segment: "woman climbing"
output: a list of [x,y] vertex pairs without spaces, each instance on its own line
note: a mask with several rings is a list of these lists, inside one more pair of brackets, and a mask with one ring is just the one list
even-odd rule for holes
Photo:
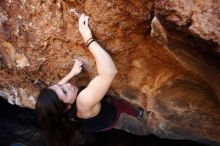
[[114,127],[120,115],[120,113],[124,112],[136,117],[140,116],[140,112],[138,112],[123,102],[114,100],[107,102],[103,100],[117,72],[116,67],[112,59],[108,53],[100,46],[92,36],[92,33],[89,26],[89,17],[84,14],[79,18],[79,30],[85,43],[95,59],[98,73],[96,77],[92,79],[88,86],[83,89],[79,89],[75,85],[71,85],[68,81],[74,76],[81,72],[83,63],[79,60],[76,59],[73,67],[69,74],[56,84],[44,89],[41,91],[37,100],[36,109],[38,116],[39,122],[45,134],[48,144],[52,146],[63,146],[82,145],[87,143],[88,133],[93,132],[98,132],[108,130]]

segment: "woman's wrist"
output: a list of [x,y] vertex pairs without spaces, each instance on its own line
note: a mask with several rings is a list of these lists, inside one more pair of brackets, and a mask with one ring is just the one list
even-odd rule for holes
[[91,37],[85,41],[86,46],[92,39],[93,39],[95,38]]
[[94,38],[90,38],[86,43],[87,49],[89,47],[91,43],[95,41],[95,39]]
[[94,42],[95,42],[95,39],[92,39],[92,40],[88,42],[87,47],[88,49],[90,45]]
[[95,39],[92,37],[90,38],[85,42],[85,45],[88,49],[90,45],[92,42],[95,42]]
[[78,74],[74,71],[72,71],[68,73],[70,74],[66,75],[70,78],[74,77],[74,76]]

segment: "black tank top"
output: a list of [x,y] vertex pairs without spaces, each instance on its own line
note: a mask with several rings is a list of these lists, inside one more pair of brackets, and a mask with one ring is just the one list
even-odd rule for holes
[[[104,100],[108,98],[108,96],[106,96],[102,99],[101,104],[101,108],[99,113],[97,116],[87,119],[80,118],[76,116],[77,110],[75,101],[74,103],[69,111],[67,111],[66,115],[71,119],[83,129],[88,132],[97,132],[107,128],[111,126],[116,120],[116,108]],[[85,87],[86,86],[81,86],[80,85],[79,90],[77,96]]]
[[115,122],[116,118],[116,111],[114,107],[105,101],[103,100],[101,103],[101,109],[98,115],[94,117],[88,119],[84,119],[82,118],[76,117],[77,122],[78,121],[82,128],[83,129],[89,132],[96,132],[100,131],[109,127]]

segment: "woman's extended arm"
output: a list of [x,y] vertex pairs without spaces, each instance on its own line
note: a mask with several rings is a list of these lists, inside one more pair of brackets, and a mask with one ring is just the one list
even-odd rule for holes
[[[89,45],[89,49],[90,51],[93,55],[95,59],[98,73],[98,75],[94,78],[92,80],[89,84],[84,90],[80,92],[77,98],[77,106],[78,112],[79,110],[78,116],[85,118],[88,118],[93,116],[99,112],[100,108],[100,100],[104,97],[110,86],[117,72],[116,66],[115,65],[112,59],[108,53],[95,41]],[[83,14],[80,18],[79,23],[79,29],[83,38],[85,42],[92,37],[92,34],[88,24],[88,21],[89,17],[84,15]]]
[[63,78],[56,84],[61,85],[63,85],[67,83],[68,83],[69,80],[74,76],[80,73],[82,69],[82,64],[83,64],[80,60],[74,59],[75,61],[74,65],[71,71]]

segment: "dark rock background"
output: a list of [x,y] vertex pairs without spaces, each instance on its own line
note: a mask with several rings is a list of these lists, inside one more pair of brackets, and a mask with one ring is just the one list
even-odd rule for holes
[[[163,138],[188,139],[199,141],[220,142],[220,63],[219,51],[220,37],[220,14],[220,0],[143,0],[139,1],[133,0],[51,0],[0,0],[0,95],[11,103],[30,108],[34,108],[36,98],[41,88],[56,83],[72,68],[72,58],[80,58],[85,64],[84,71],[70,82],[79,86],[87,84],[96,73],[94,60],[90,53],[83,46],[83,42],[78,30],[78,14],[85,13],[90,16],[90,24],[95,36],[100,43],[112,56],[118,69],[118,73],[108,94],[125,99],[135,106],[142,106],[145,110],[145,117],[137,126],[142,125],[142,130],[135,133],[143,135],[152,133]],[[125,123],[136,126],[134,121],[125,119]],[[131,132],[131,129],[124,129]]]

